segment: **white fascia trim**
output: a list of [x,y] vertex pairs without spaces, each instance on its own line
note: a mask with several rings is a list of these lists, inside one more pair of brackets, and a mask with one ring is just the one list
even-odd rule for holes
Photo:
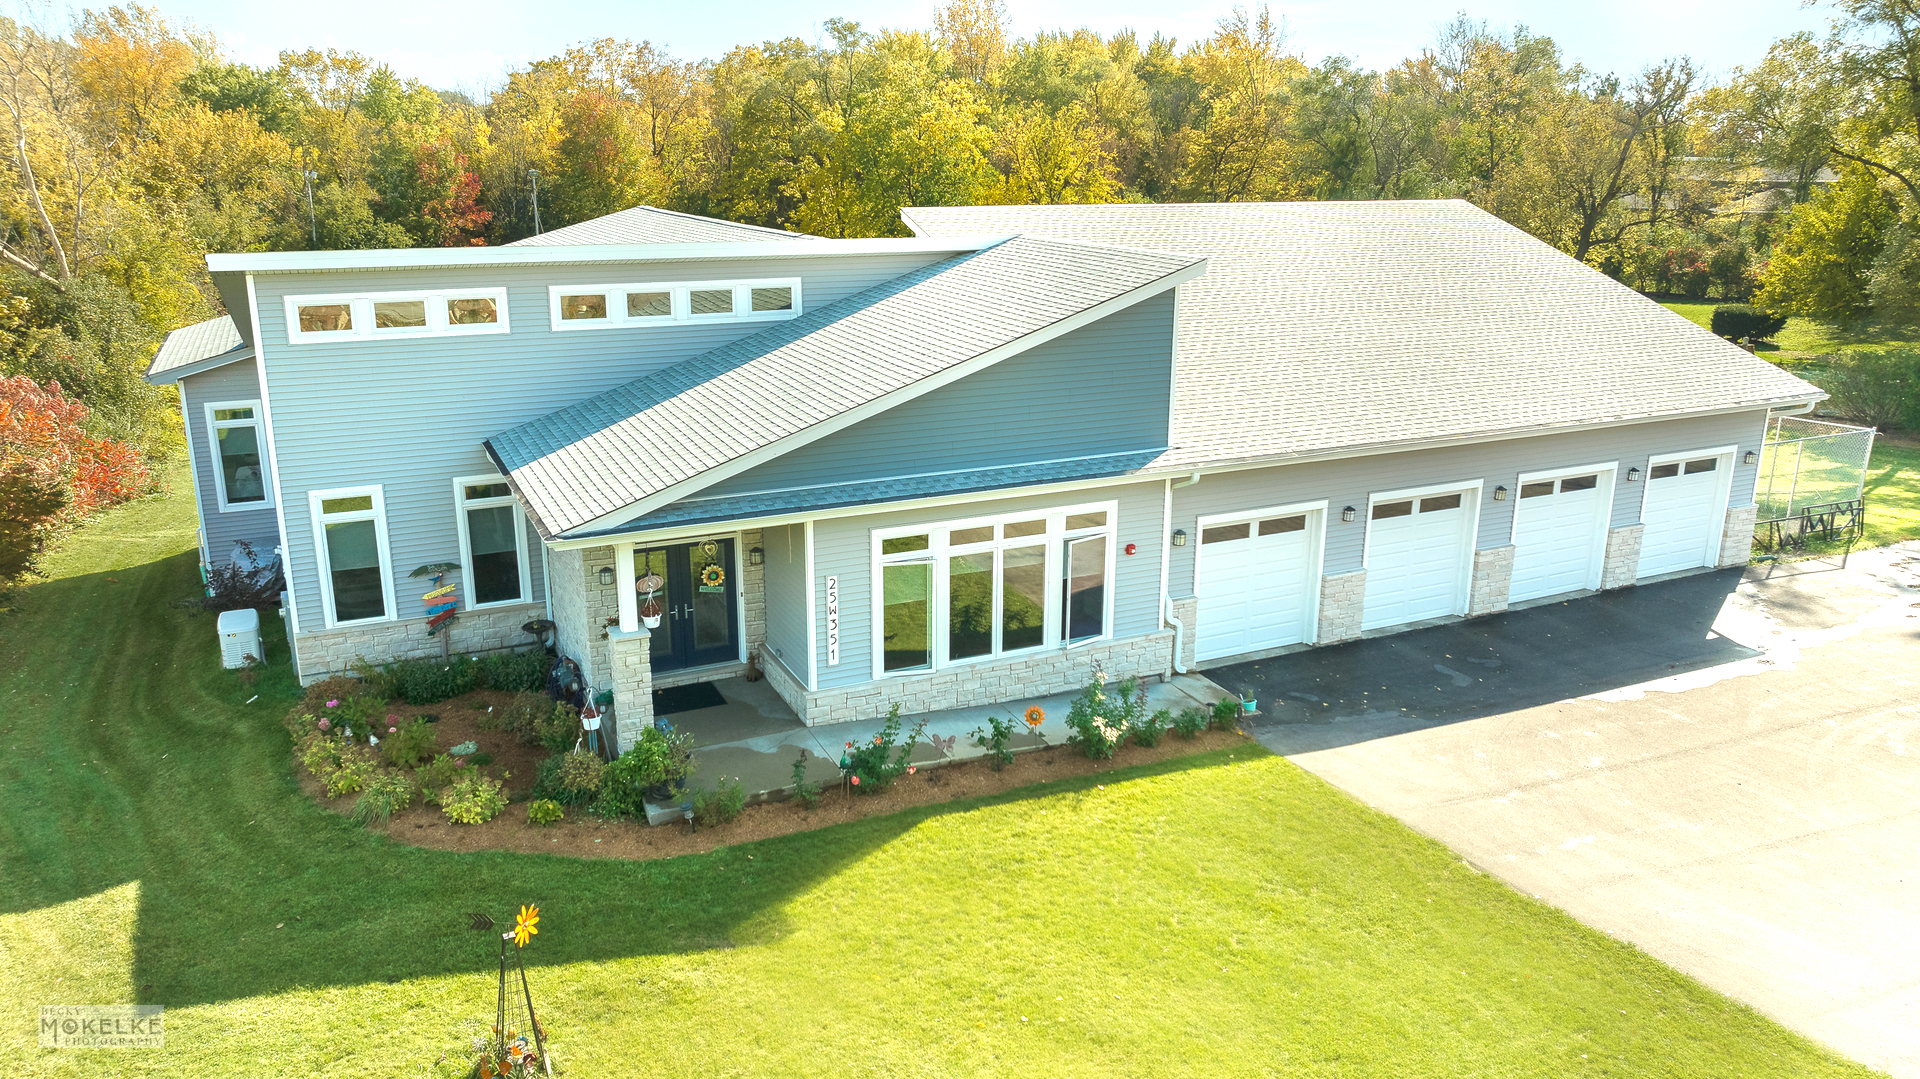
[[179,383],[183,379],[254,357],[252,347],[243,345],[215,355],[175,366],[159,373],[150,372],[142,376],[144,382],[156,386]]
[[839,240],[825,239],[794,240],[771,248],[768,240],[696,243],[409,249],[208,254],[208,272],[282,273],[358,269],[513,266],[550,264],[829,257],[868,254],[953,253],[979,250],[1012,239],[1011,233],[986,236],[919,237]]
[[669,486],[642,499],[562,531],[560,538],[567,539],[567,534],[617,526],[703,488],[778,457],[980,371],[1010,357],[1021,354],[1201,275],[1208,264],[1203,259],[1148,283],[915,382]]
[[747,528],[763,528],[833,519],[1000,500],[1122,485],[1163,484],[1165,473],[1150,475],[1136,474],[1089,479],[1060,481],[1044,484],[931,496],[916,499],[869,503],[825,509],[808,509],[777,514],[704,522],[693,525],[669,525],[646,531],[544,541],[547,547],[556,551],[607,546],[619,542],[657,542],[690,534],[688,528],[721,530]]
[[[261,417],[267,449],[268,473],[272,480],[274,495],[274,509],[280,540],[281,569],[285,583],[291,633],[297,635],[301,632],[299,600],[291,556],[283,493],[281,488],[277,465],[279,459],[273,426],[266,351],[262,345],[253,348],[261,405]],[[254,276],[250,272],[245,279],[250,321],[254,342],[262,342]]]

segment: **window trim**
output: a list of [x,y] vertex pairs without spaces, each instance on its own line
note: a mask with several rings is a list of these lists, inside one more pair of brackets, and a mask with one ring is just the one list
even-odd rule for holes
[[[209,441],[209,460],[215,489],[217,510],[221,513],[239,512],[274,508],[275,485],[272,478],[272,464],[268,450],[263,407],[258,399],[232,401],[211,401],[204,404],[205,431]],[[263,500],[235,503],[228,498],[218,441],[218,430],[251,425],[256,430],[256,441],[262,464]],[[215,420],[216,410],[250,407],[254,414],[251,419],[222,421]]]
[[[313,529],[317,569],[320,583],[324,627],[330,629],[369,625],[398,620],[398,609],[382,484],[308,491],[310,518]],[[330,555],[326,542],[325,525],[371,519],[376,524],[376,538],[386,612],[383,616],[345,621],[336,621]],[[328,514],[322,512],[322,500],[371,495],[373,502],[371,509]]]
[[[482,476],[456,477],[452,482],[464,591],[461,609],[467,611],[487,610],[535,603],[533,596],[525,515],[519,501],[510,491],[507,495],[476,499],[466,498],[465,487],[471,485],[505,483],[505,477],[496,473]],[[520,586],[520,596],[514,599],[477,603],[468,513],[470,509],[494,508],[508,505],[513,511]]]
[[[801,278],[785,277],[768,279],[563,285],[548,286],[549,326],[555,332],[574,332],[671,325],[676,326],[786,321],[803,314]],[[596,293],[605,294],[608,316],[604,319],[562,320],[560,298],[564,295],[587,295]],[[626,314],[626,293],[667,292],[670,296],[671,315],[664,317],[632,317]],[[734,305],[733,314],[692,314],[690,295],[692,291],[731,289]],[[792,305],[787,311],[753,312],[751,293],[755,288],[791,288]]]
[[[872,676],[875,680],[918,676],[1021,658],[1054,650],[1065,651],[1113,638],[1119,527],[1119,501],[1114,500],[1017,510],[869,530],[870,566],[870,657]],[[1041,644],[1020,649],[991,651],[980,656],[950,658],[946,614],[950,602],[949,559],[954,553],[995,552],[993,625],[996,646],[1002,630],[1002,550],[1039,545],[1045,550],[1046,596]],[[931,645],[928,665],[893,671],[884,670],[884,566],[925,562],[932,564],[929,622]],[[1065,611],[1059,587],[1064,581],[1067,542],[1097,536],[1106,537],[1102,633],[1069,641],[1063,639]],[[1046,530],[1034,535],[954,545],[946,539],[953,530],[1037,519],[1046,519]],[[926,534],[929,546],[924,550],[882,556],[881,543],[888,538]],[[1065,525],[1067,517],[1090,512],[1105,512],[1106,525],[1068,530]]]
[[[478,287],[382,292],[365,292],[285,296],[284,301],[287,339],[291,345],[323,344],[329,342],[474,336],[510,333],[509,305],[506,287]],[[348,331],[304,332],[299,327],[299,307],[323,304],[348,304],[351,308],[354,327]],[[421,301],[425,303],[427,326],[419,328],[375,329],[373,322],[374,303]],[[493,299],[499,316],[498,322],[464,325],[447,322],[447,300]]]

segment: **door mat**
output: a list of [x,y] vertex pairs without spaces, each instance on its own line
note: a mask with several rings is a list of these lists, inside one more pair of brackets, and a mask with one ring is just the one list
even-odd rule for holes
[[724,706],[727,702],[712,683],[695,683],[681,686],[653,690],[653,714],[657,717],[706,708]]

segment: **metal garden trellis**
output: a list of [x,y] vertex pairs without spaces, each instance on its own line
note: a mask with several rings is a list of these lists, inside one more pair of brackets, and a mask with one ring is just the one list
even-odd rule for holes
[[1876,429],[1792,416],[1776,416],[1768,427],[1756,489],[1756,537],[1768,550],[1803,546],[1808,539],[1834,540],[1845,537],[1849,546],[1864,533],[1864,481]]

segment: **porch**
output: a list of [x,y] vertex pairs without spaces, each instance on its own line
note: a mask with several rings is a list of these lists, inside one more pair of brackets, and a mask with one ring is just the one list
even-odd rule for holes
[[[806,778],[827,787],[842,778],[837,762],[850,741],[857,744],[870,740],[887,725],[884,717],[806,726],[765,680],[749,682],[741,678],[723,678],[703,685],[721,702],[655,717],[694,736],[696,769],[689,790],[702,789],[721,781],[742,783],[750,803],[783,798],[793,792],[793,763],[803,750],[807,754]],[[989,716],[1018,716],[1037,704],[1047,716],[1035,736],[1021,723],[1011,742],[1015,752],[1066,743],[1069,732],[1064,720],[1075,691],[1032,698],[901,716],[902,732],[910,733],[924,720],[925,732],[908,759],[920,767],[936,767],[986,756],[986,751],[972,743],[971,732],[985,728]],[[1152,679],[1147,689],[1149,710],[1207,707],[1228,694],[1200,674],[1184,674],[1165,681]],[[691,796],[678,805],[647,805],[649,824],[672,823],[686,818]]]

